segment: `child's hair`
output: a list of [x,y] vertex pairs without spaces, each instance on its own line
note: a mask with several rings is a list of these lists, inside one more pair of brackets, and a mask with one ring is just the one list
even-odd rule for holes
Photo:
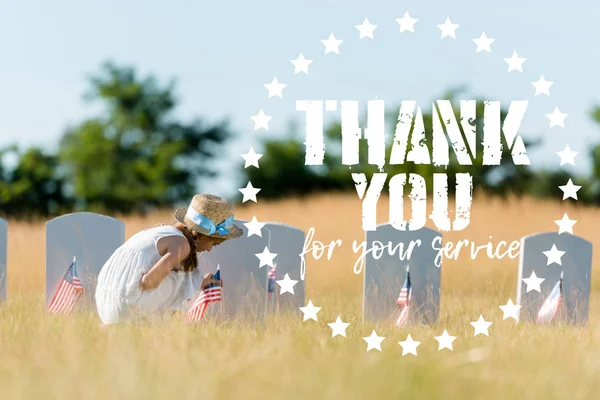
[[190,272],[196,269],[198,264],[197,245],[197,240],[203,235],[186,227],[183,228],[183,233],[187,240],[190,246],[190,253],[185,259],[181,261],[181,266],[185,272]]

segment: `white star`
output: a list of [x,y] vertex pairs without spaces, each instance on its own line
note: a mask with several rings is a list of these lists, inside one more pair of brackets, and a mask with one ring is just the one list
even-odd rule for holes
[[250,200],[256,203],[257,201],[256,196],[261,189],[259,188],[254,188],[251,183],[250,181],[249,181],[246,187],[238,189],[243,195],[243,199],[242,201],[243,203],[249,200]]
[[506,305],[500,306],[499,307],[503,312],[503,320],[505,320],[512,317],[513,319],[518,320],[518,313],[522,306],[513,304],[512,299],[509,299]]
[[441,31],[441,37],[442,39],[447,36],[454,38],[456,38],[455,33],[456,29],[461,25],[456,24],[452,24],[450,19],[449,17],[445,20],[444,24],[438,24],[437,26]]
[[400,33],[404,31],[409,31],[415,33],[414,26],[418,20],[419,19],[411,18],[408,12],[405,12],[404,16],[401,18],[397,18],[396,20],[400,25]]
[[492,324],[492,322],[485,321],[485,320],[481,314],[478,320],[474,322],[470,322],[470,323],[475,329],[474,336],[476,336],[479,334],[483,334],[487,336],[489,336],[488,330],[489,328]]
[[558,250],[558,249],[554,243],[552,247],[549,251],[544,251],[543,253],[547,258],[547,266],[551,265],[551,264],[555,263],[562,266],[561,259],[561,257],[567,252]]
[[482,51],[485,51],[491,53],[491,44],[497,39],[488,38],[484,31],[479,38],[472,39],[473,42],[477,44],[477,49],[476,53],[478,53]]
[[321,42],[325,47],[325,54],[332,52],[339,54],[339,46],[343,41],[344,40],[335,39],[334,33],[330,33],[329,38],[325,40],[321,40]]
[[290,61],[294,66],[294,74],[296,74],[302,72],[308,74],[308,67],[313,61],[314,60],[309,60],[305,59],[305,58],[301,52],[296,60],[290,60]]
[[550,128],[551,128],[555,126],[559,126],[564,128],[564,120],[569,115],[565,113],[561,113],[558,108],[559,107],[555,107],[554,111],[551,113],[546,114],[546,115],[550,120]]
[[256,216],[253,216],[253,217],[251,221],[252,222],[244,223],[248,230],[247,237],[252,237],[250,236],[256,235],[260,237],[262,237],[262,233],[261,231],[265,224],[266,223],[262,223],[257,220]]
[[285,273],[284,279],[276,281],[279,286],[281,287],[280,294],[280,295],[287,292],[295,295],[293,286],[299,281],[290,279],[289,273]]
[[413,340],[410,334],[408,334],[407,338],[405,341],[399,342],[398,343],[403,349],[402,356],[403,356],[410,353],[416,356],[417,356],[417,348],[420,344],[421,342]]
[[251,118],[255,123],[254,130],[259,130],[257,129],[263,128],[267,130],[269,130],[268,124],[272,117],[270,116],[265,115],[265,114],[262,108],[260,110],[256,116],[252,116]]
[[533,290],[537,291],[541,293],[541,291],[540,284],[546,279],[542,278],[538,278],[534,271],[533,270],[529,278],[525,278],[521,279],[526,283],[527,287],[526,293],[527,293]]
[[338,316],[335,322],[336,323],[328,323],[328,324],[332,329],[332,337],[336,337],[334,336],[339,335],[346,337],[346,331],[347,327],[351,324],[342,322],[342,321],[339,315]]
[[561,166],[568,163],[574,165],[575,165],[575,158],[579,153],[580,152],[572,151],[569,146],[570,145],[566,145],[564,150],[562,151],[556,152],[556,153],[561,159],[560,166]]
[[262,253],[258,253],[254,255],[259,258],[260,261],[259,268],[261,268],[265,265],[269,266],[274,267],[273,262],[274,258],[278,255],[275,253],[271,253],[268,248],[266,245]]
[[444,330],[443,334],[440,336],[433,337],[439,343],[438,350],[439,351],[445,348],[447,348],[451,350],[453,350],[453,344],[452,346],[453,341],[457,338],[454,336],[450,336],[447,331],[448,330]]
[[531,82],[531,84],[535,87],[536,91],[535,92],[535,96],[539,95],[540,94],[545,94],[550,97],[549,89],[553,84],[553,82],[547,81],[545,79],[543,75],[541,75],[539,80],[537,81]]
[[279,83],[276,77],[274,77],[273,81],[269,84],[264,84],[264,86],[268,89],[269,93],[268,94],[268,98],[275,96],[282,98],[282,90],[288,85],[286,84]]
[[258,161],[262,156],[264,154],[259,154],[255,153],[255,152],[252,146],[251,146],[248,153],[242,154],[241,156],[245,161],[245,163],[244,168],[248,168],[250,166],[254,166],[258,168],[259,168]]
[[360,35],[359,39],[361,39],[365,37],[374,38],[373,33],[374,31],[377,27],[377,25],[373,25],[369,23],[367,18],[365,18],[365,19],[361,25],[355,25],[356,28],[360,31]]
[[373,330],[370,336],[362,338],[367,342],[367,351],[371,351],[369,350],[374,349],[381,351],[381,344],[385,337],[381,337],[376,334],[375,330]]
[[559,227],[559,234],[566,232],[573,234],[573,227],[576,222],[578,221],[569,219],[568,215],[565,213],[562,219],[554,221]]
[[508,72],[510,72],[514,70],[518,71],[523,72],[523,71],[522,67],[524,62],[527,61],[527,58],[523,58],[519,57],[516,51],[513,51],[512,57],[508,58],[504,58],[504,61],[508,63],[509,67],[508,68]]
[[576,185],[575,186],[570,178],[568,182],[566,185],[560,186],[559,187],[563,192],[563,200],[567,199],[568,198],[572,198],[578,201],[577,192],[581,187],[582,186]]
[[312,320],[318,321],[317,314],[321,309],[321,307],[315,307],[312,302],[310,299],[306,307],[299,307],[299,308],[302,312],[304,314],[303,318],[303,322],[309,319],[314,319]]

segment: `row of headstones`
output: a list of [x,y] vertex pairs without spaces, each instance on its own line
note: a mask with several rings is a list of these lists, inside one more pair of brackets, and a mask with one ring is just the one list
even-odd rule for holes
[[[261,319],[269,313],[298,312],[298,308],[305,305],[305,281],[300,278],[301,256],[304,249],[305,234],[302,230],[285,224],[269,222],[264,225],[261,236],[255,235],[249,236],[243,220],[235,221],[245,231],[241,239],[225,242],[211,251],[200,255],[198,266],[201,273],[214,272],[218,264],[224,282],[223,299],[216,307],[208,307],[207,316],[218,316],[224,319]],[[439,318],[441,269],[435,265],[438,250],[442,245],[442,233],[426,228],[413,232],[396,230],[390,224],[383,224],[366,234],[366,248],[372,250],[365,256],[363,295],[363,318],[370,321],[390,323],[396,319],[398,312],[397,298],[406,278],[406,265],[410,264],[410,278],[412,286],[410,319],[412,323],[434,324]],[[562,316],[570,323],[586,322],[589,308],[592,246],[588,241],[573,235],[549,232],[536,234],[522,238],[516,304],[522,306],[519,317],[520,321],[532,321],[557,280],[561,278],[561,268],[556,265],[547,266],[547,257],[543,254],[555,245],[565,253],[562,258],[563,281],[561,302],[566,312]],[[61,216],[46,222],[46,300],[48,305],[74,257],[77,261],[77,270],[85,292],[77,308],[94,307],[95,280],[104,263],[125,240],[124,223],[109,216],[86,212]],[[294,294],[280,292],[277,284],[274,293],[268,293],[268,266],[260,268],[256,254],[263,252],[265,246],[274,254],[277,279],[282,279],[285,274],[298,282],[294,287]],[[0,218],[0,299],[6,299],[7,222]],[[529,277],[535,269],[537,276],[545,277],[541,292],[527,291],[521,280]],[[420,244],[414,247],[409,261],[400,260],[411,242]]]

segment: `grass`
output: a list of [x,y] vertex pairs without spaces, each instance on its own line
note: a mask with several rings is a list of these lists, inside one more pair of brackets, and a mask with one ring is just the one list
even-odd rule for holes
[[[598,274],[593,276],[590,321],[585,327],[516,325],[514,319],[503,320],[499,306],[516,297],[517,259],[489,259],[482,251],[475,260],[465,251],[456,259],[443,259],[441,319],[436,326],[397,329],[360,323],[361,276],[351,272],[357,257],[352,248],[353,240],[362,241],[360,202],[351,196],[326,195],[306,200],[296,199],[238,207],[237,216],[249,220],[255,214],[260,221],[282,221],[304,229],[315,228],[315,239],[326,243],[340,238],[343,244],[334,250],[331,260],[307,258],[307,298],[322,308],[318,322],[286,317],[268,321],[267,328],[217,324],[207,321],[197,326],[184,326],[180,318],[166,319],[154,324],[127,324],[102,329],[95,314],[55,317],[44,311],[44,230],[42,222],[27,224],[9,220],[9,301],[0,307],[0,399],[278,399],[503,399],[595,399],[600,391],[599,327]],[[594,222],[600,220],[600,210],[577,207],[563,203],[511,199],[506,203],[481,197],[474,201],[471,224],[465,231],[444,233],[444,241],[471,240],[481,244],[516,240],[530,233],[557,229],[553,221],[561,219],[564,212],[577,221],[574,233],[591,241],[597,249],[600,241]],[[125,218],[126,236],[160,222],[171,223],[171,212],[159,212],[144,218]],[[332,337],[328,324],[339,315],[350,324],[346,337]],[[492,323],[489,336],[474,336],[470,323],[482,315]],[[409,332],[414,340],[421,341],[417,356],[403,355],[398,342],[405,340]],[[455,337],[454,350],[438,350],[434,337],[446,330]],[[366,351],[365,337],[374,330],[383,337],[382,351]],[[382,197],[377,219],[382,223],[387,217],[387,200]],[[594,271],[599,265],[594,253]]]

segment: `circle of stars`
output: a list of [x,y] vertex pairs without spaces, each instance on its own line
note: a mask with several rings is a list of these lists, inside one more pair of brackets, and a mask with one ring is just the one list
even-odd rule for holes
[[[497,40],[483,31],[479,37],[471,39],[476,46],[475,53],[492,53],[492,46]],[[324,55],[333,54],[340,55],[340,47],[345,40],[337,38],[332,31],[327,38],[320,41],[324,48]],[[457,39],[456,32],[460,26],[447,17],[443,23],[436,25],[440,32],[440,39]],[[295,59],[289,60],[293,67],[293,74],[309,74],[309,68],[313,63],[313,59],[307,59],[301,51]],[[503,59],[508,65],[507,73],[523,72],[523,66],[528,59],[520,56],[514,49],[511,55]],[[411,17],[407,10],[402,17],[394,19],[399,25],[399,33],[415,33],[415,27],[420,19]],[[559,127],[565,129],[565,120],[569,115],[560,111],[556,105],[553,110],[544,115],[549,119],[549,128]],[[538,80],[530,82],[535,89],[534,96],[542,95],[550,96],[550,89],[554,83],[541,74]],[[493,323],[480,315],[478,319],[469,323],[474,330],[473,336],[483,335],[489,337],[489,329]],[[272,81],[263,85],[268,90],[267,99],[275,97],[283,98],[283,90],[288,86],[274,77]],[[263,129],[268,131],[272,116],[267,115],[261,107],[256,115],[250,117],[253,122],[255,131]],[[518,322],[521,305],[517,305],[509,298],[506,304],[499,307],[503,314],[503,320],[511,318]],[[346,330],[351,325],[338,315],[335,321],[327,324],[332,330],[331,337],[346,337]],[[359,33],[359,40],[375,38],[374,33],[378,26],[370,23],[367,17],[362,23],[355,26]],[[402,357],[409,354],[417,356],[417,349],[421,342],[414,340],[409,332],[405,340],[398,342],[402,349]],[[582,188],[570,179],[558,188],[563,192],[563,200],[571,199],[578,200],[577,192]],[[362,338],[367,344],[366,351],[376,350],[382,351],[381,345],[386,338],[372,330],[371,335]],[[562,257],[567,253],[554,246],[542,253],[547,257],[547,266],[554,264],[562,266]],[[442,335],[433,337],[438,343],[438,352],[444,349],[453,350],[453,343],[457,338],[444,329]],[[310,320],[318,321],[318,314],[323,307],[316,307],[310,299],[307,305],[299,308],[303,315],[303,322]],[[564,213],[561,219],[554,221],[558,228],[558,234],[568,233],[573,234],[573,227],[577,222]],[[560,157],[560,166],[567,164],[575,165],[575,158],[579,153],[566,145],[564,149],[555,153]],[[247,153],[240,155],[245,160],[244,168],[254,167],[259,169],[259,161],[264,154],[256,153],[251,146]],[[275,268],[274,260],[278,254],[271,253],[266,245],[263,252],[255,255],[259,260],[259,267],[268,266]],[[535,291],[541,292],[541,284],[545,279],[537,276],[533,270],[530,277],[521,279],[527,285],[526,292]],[[252,201],[256,203],[260,188],[255,188],[249,180],[245,188],[239,189],[243,196],[242,202]],[[247,237],[255,235],[262,237],[261,231],[266,223],[260,223],[254,215],[252,220],[244,224],[248,230]],[[275,281],[281,286],[280,294],[287,293],[294,294],[294,286],[298,281],[291,279],[287,273],[283,279]]]

